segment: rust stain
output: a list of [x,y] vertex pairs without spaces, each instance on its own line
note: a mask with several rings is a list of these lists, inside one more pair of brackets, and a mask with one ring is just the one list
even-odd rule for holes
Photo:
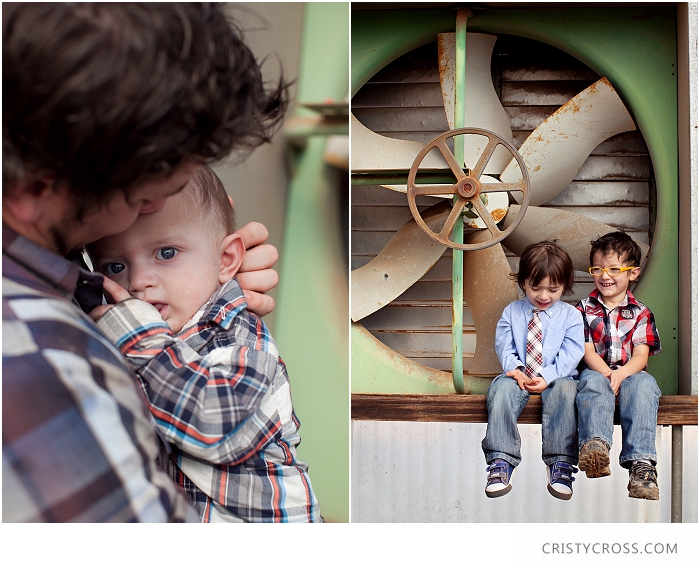
[[501,208],[497,208],[490,212],[495,221],[498,222],[504,218],[507,213],[507,209]]

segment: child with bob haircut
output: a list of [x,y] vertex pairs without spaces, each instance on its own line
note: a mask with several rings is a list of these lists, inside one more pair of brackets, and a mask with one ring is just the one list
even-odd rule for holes
[[521,255],[518,274],[511,274],[525,294],[525,299],[514,301],[505,308],[496,328],[495,347],[504,372],[490,384],[487,395],[488,425],[482,445],[488,467],[486,495],[491,498],[502,496],[510,492],[512,475],[521,460],[517,420],[532,394],[542,394],[542,458],[547,467],[549,493],[558,499],[569,500],[573,494],[573,474],[577,472],[577,427],[576,410],[577,366],[584,354],[583,321],[576,309],[560,299],[564,294],[571,294],[574,280],[573,264],[567,252],[552,242],[544,241],[527,247]]
[[660,340],[652,312],[634,297],[628,286],[640,275],[641,250],[634,240],[623,232],[612,232],[591,242],[590,269],[596,289],[576,305],[584,317],[585,350],[584,361],[587,367],[580,375],[577,400],[579,427],[580,467],[590,479],[610,475],[609,450],[612,443],[615,403],[618,398],[622,433],[622,446],[618,464],[629,470],[628,495],[633,498],[659,500],[656,466],[657,458],[655,446],[657,413],[661,393],[654,377],[646,372],[648,357],[661,351]]
[[98,307],[89,314],[130,363],[137,374],[152,415],[170,447],[169,474],[188,493],[203,522],[321,522],[320,508],[307,473],[307,465],[297,459],[299,421],[294,414],[287,371],[267,327],[258,316],[248,311],[246,299],[235,276],[245,251],[241,237],[234,230],[234,211],[221,182],[210,167],[200,167],[181,192],[169,198],[158,212],[141,214],[130,228],[119,234],[103,238],[88,247],[96,269],[106,276],[104,287],[117,304]]

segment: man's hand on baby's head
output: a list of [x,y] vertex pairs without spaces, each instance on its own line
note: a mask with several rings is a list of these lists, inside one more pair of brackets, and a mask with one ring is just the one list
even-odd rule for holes
[[106,276],[104,278],[103,288],[105,292],[105,297],[109,303],[105,305],[100,305],[89,312],[89,316],[95,321],[97,321],[110,309],[116,304],[132,297],[128,291]]

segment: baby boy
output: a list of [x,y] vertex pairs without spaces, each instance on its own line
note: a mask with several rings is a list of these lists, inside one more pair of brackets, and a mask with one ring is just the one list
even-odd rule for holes
[[171,477],[188,492],[203,522],[322,522],[319,504],[312,489],[305,464],[297,459],[296,448],[300,444],[299,422],[294,413],[286,367],[263,320],[246,309],[246,299],[235,277],[245,250],[241,237],[235,233],[233,208],[220,180],[208,166],[201,167],[181,192],[169,198],[160,211],[141,215],[130,228],[118,235],[108,236],[88,247],[96,270],[106,275],[105,290],[117,304],[98,307],[91,314],[105,334],[116,344],[136,372],[152,415],[171,448],[168,466]]

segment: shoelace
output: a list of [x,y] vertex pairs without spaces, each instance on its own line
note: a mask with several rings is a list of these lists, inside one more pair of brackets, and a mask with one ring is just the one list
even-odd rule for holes
[[641,481],[646,481],[650,479],[650,474],[653,479],[655,479],[657,474],[655,467],[645,462],[640,462],[633,465],[631,470],[634,476]]
[[572,465],[565,462],[556,462],[554,465],[554,469],[552,473],[552,481],[554,482],[559,480],[563,480],[569,482],[575,481],[575,477],[573,477],[573,474],[578,472],[578,469]]

